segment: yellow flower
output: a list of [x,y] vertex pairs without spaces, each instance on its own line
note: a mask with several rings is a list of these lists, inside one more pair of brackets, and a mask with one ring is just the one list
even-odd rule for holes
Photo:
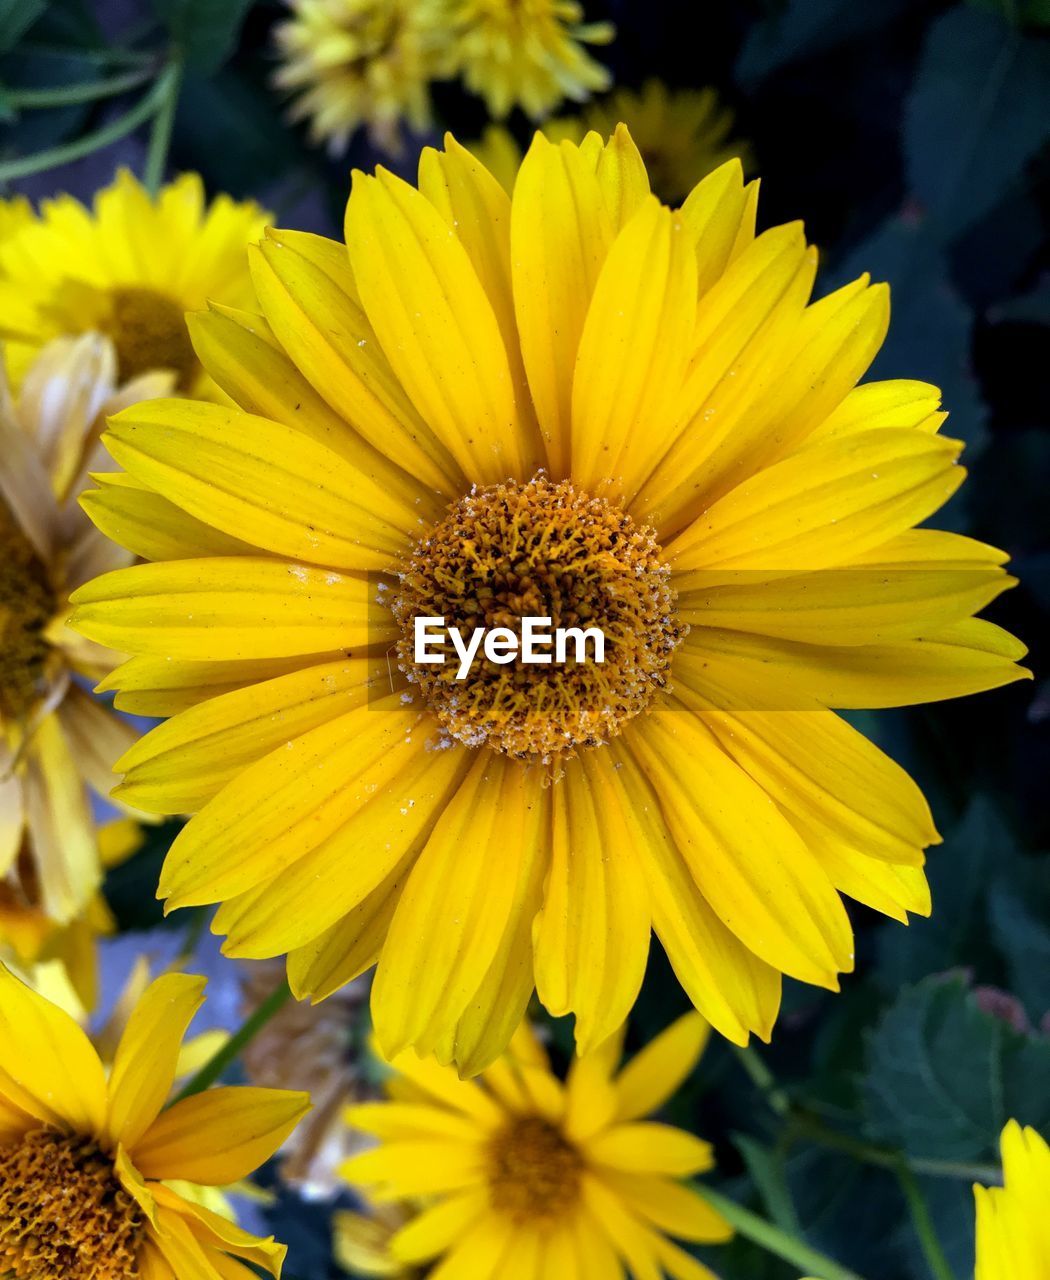
[[406,1206],[394,1202],[366,1206],[367,1212],[338,1211],[332,1215],[333,1249],[336,1260],[342,1268],[352,1275],[387,1277],[397,1280],[412,1280],[422,1274],[420,1270],[403,1263],[394,1254],[391,1247],[394,1237],[409,1221],[413,1215]]
[[445,1280],[475,1280],[494,1275],[549,1276],[561,1280],[622,1275],[621,1261],[637,1276],[669,1275],[676,1280],[713,1280],[712,1274],[667,1237],[696,1242],[724,1241],[733,1233],[723,1218],[681,1180],[713,1167],[710,1145],[685,1131],[644,1119],[665,1102],[696,1065],[709,1030],[698,1014],[688,1014],[670,1027],[616,1074],[622,1040],[618,1034],[588,1057],[574,1059],[564,1085],[552,1072],[543,1049],[526,1024],[517,1032],[512,1051],[473,1082],[460,1081],[451,1070],[408,1053],[395,1060],[389,1101],[350,1107],[347,1121],[378,1138],[379,1146],[346,1162],[344,1176],[377,1203],[424,1200],[428,1206],[393,1236],[388,1247],[392,1261],[417,1265],[446,1255],[437,1273]]
[[[388,173],[356,176],[347,211],[347,245],[277,230],[252,255],[263,319],[215,311],[192,319],[200,358],[241,409],[175,400],[140,405],[110,421],[108,446],[144,499],[132,520],[113,486],[89,497],[97,520],[140,551],[161,524],[152,563],[110,573],[77,592],[76,626],[133,658],[106,681],[126,710],[170,716],[121,760],[123,800],[149,812],[196,813],[172,845],[159,887],[170,908],[215,902],[228,954],[256,958],[287,953],[294,992],[323,998],[379,960],[371,1006],[386,1056],[411,1046],[475,1073],[503,1051],[535,987],[551,1013],[574,1013],[580,1052],[601,1044],[624,1020],[642,983],[652,929],[700,1013],[734,1042],[772,1032],[783,973],[835,990],[854,953],[842,892],[900,919],[930,909],[922,849],[938,838],[922,795],[906,773],[830,709],[900,705],[972,692],[1017,680],[1021,644],[973,614],[1010,585],[997,550],[947,532],[918,528],[962,483],[958,442],[941,438],[937,388],[908,380],[857,385],[886,334],[889,291],[863,278],[808,306],[816,264],[798,223],[754,235],[755,193],[734,161],[703,180],[677,215],[651,198],[638,152],[622,128],[607,145],[534,142],[512,197],[458,144],[422,153],[419,191]],[[536,616],[587,620],[608,638],[607,660],[511,668],[483,658],[458,681],[457,667],[414,660],[414,618],[434,615],[468,631]]]
[[611,85],[610,72],[593,59],[584,46],[606,44],[613,39],[614,27],[608,22],[583,23],[584,11],[578,0],[446,0],[448,22],[456,32],[453,65],[469,90],[483,97],[491,115],[501,119],[518,105],[534,120],[547,115],[566,99],[581,101]]
[[195,173],[181,176],[152,198],[129,172],[122,170],[111,185],[96,195],[92,212],[67,194],[43,203],[40,214],[0,241],[0,336],[8,339],[9,370],[17,383],[40,346],[51,338],[97,331],[109,335],[117,351],[119,380],[124,381],[158,368],[173,371],[181,392],[196,395],[208,394],[212,388],[192,351],[183,314],[211,302],[243,306],[252,299],[245,258],[246,244],[262,233],[267,215],[254,203],[237,203],[222,195],[206,208],[202,183]]
[[1005,1185],[1001,1188],[974,1187],[976,1206],[976,1280],[1045,1280],[1050,1274],[1050,1218],[1047,1213],[1047,1195],[1050,1188],[1050,1147],[1037,1131],[1010,1120],[1001,1134],[1001,1151]]
[[125,1028],[108,1078],[97,1052],[76,1022],[0,966],[0,1272],[34,1280],[182,1280],[191,1275],[246,1280],[254,1273],[235,1260],[241,1258],[279,1277],[286,1249],[271,1239],[259,1239],[173,1189],[173,1181],[213,1187],[234,1183],[263,1164],[310,1106],[307,1095],[246,1088],[216,1088],[164,1107],[174,1082],[180,1042],[203,999],[204,979],[181,975],[162,976],[146,990]]
[[367,126],[372,144],[395,155],[402,150],[401,124],[418,133],[431,127],[430,81],[447,65],[450,29],[442,19],[441,0],[289,0],[292,16],[276,28],[275,35],[283,61],[274,83],[298,94],[292,108],[292,119],[308,119],[310,139],[316,143],[326,142],[331,153],[340,154],[359,127]]
[[34,216],[30,202],[23,195],[9,199],[0,199],[0,244],[2,244],[18,231],[33,221]]
[[104,415],[172,388],[168,374],[148,374],[117,388],[113,347],[97,334],[50,342],[30,367],[16,396],[11,393],[0,371],[0,887],[7,905],[27,908],[21,921],[29,930],[18,950],[24,955],[31,936],[44,943],[53,924],[67,924],[83,914],[101,881],[102,865],[85,782],[103,795],[112,787],[112,764],[137,738],[131,727],[95,702],[74,677],[97,679],[113,667],[117,656],[70,631],[65,625],[69,592],[103,570],[130,563],[131,557],[100,534],[75,503],[90,468],[112,466],[98,442]]

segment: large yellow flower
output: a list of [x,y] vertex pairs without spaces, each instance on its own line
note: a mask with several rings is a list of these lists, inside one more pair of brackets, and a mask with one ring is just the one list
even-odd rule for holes
[[976,1206],[976,1280],[1045,1280],[1050,1274],[1050,1216],[1047,1211],[1050,1188],[1050,1147],[1034,1128],[1023,1127],[1011,1119],[1001,1134],[1001,1151],[1005,1184],[1003,1188],[974,1187]]
[[247,1088],[216,1088],[164,1107],[175,1080],[180,1043],[203,998],[204,978],[172,974],[156,980],[141,997],[123,1033],[108,1077],[97,1052],[73,1018],[25,986],[0,964],[0,1272],[33,1280],[186,1280],[191,1276],[247,1280],[256,1273],[236,1260],[241,1258],[279,1277],[285,1246],[251,1235],[198,1202],[203,1198],[191,1187],[189,1199],[177,1188],[182,1182],[217,1188],[246,1177],[272,1154],[310,1106],[306,1094]]
[[[420,191],[387,173],[354,176],[344,246],[305,234],[274,231],[254,254],[254,281],[266,319],[215,310],[192,321],[199,357],[241,408],[158,401],[117,416],[106,439],[141,500],[134,517],[113,518],[125,489],[91,495],[95,517],[140,551],[158,523],[152,563],[114,572],[79,590],[75,624],[87,635],[135,656],[106,682],[127,710],[174,716],[125,755],[119,796],[149,812],[199,812],[173,843],[159,887],[170,908],[214,902],[229,954],[258,958],[286,952],[295,993],[324,997],[379,960],[372,1002],[379,1041],[388,1057],[411,1045],[475,1072],[500,1055],[535,987],[552,1013],[574,1013],[581,1052],[602,1043],[626,1017],[642,982],[652,928],[698,1010],[733,1041],[771,1034],[784,973],[834,990],[854,951],[841,891],[897,918],[929,910],[922,849],[938,838],[920,790],[900,768],[828,708],[877,707],[953,696],[1015,680],[1023,645],[973,614],[1007,587],[1002,553],[957,535],[919,528],[962,482],[958,442],[942,438],[936,388],[902,380],[857,386],[887,331],[888,291],[861,279],[808,306],[816,262],[798,223],[754,235],[755,198],[734,161],[703,180],[677,214],[651,198],[639,154],[623,129],[607,145],[534,142],[510,198],[456,142],[421,156]],[[527,667],[477,661],[461,682],[456,668],[414,661],[413,618],[442,615],[450,626],[516,626],[526,614],[602,628],[607,660]]]
[[52,338],[95,331],[109,335],[116,349],[121,382],[158,368],[173,371],[181,391],[196,395],[209,393],[210,385],[191,349],[184,318],[185,312],[212,302],[243,306],[251,300],[250,284],[245,263],[245,245],[260,234],[267,217],[255,203],[237,203],[222,195],[206,207],[201,178],[186,173],[164,188],[154,200],[128,171],[121,170],[112,185],[97,193],[92,211],[67,194],[43,203],[38,218],[20,219],[0,242],[0,336],[8,340],[8,367],[17,382],[40,346]]
[[86,783],[103,796],[112,788],[112,765],[138,737],[129,724],[96,703],[75,678],[98,679],[115,665],[117,657],[66,628],[69,592],[101,571],[130,563],[131,556],[99,533],[76,504],[89,469],[113,467],[98,442],[104,416],[140,399],[172,390],[169,375],[154,373],[117,387],[114,351],[108,341],[96,334],[50,342],[30,367],[16,396],[0,377],[0,902],[30,910],[34,935],[82,915],[101,881],[102,866]]
[[666,1030],[616,1074],[622,1038],[615,1034],[599,1051],[573,1061],[564,1085],[552,1072],[545,1052],[526,1024],[517,1032],[511,1052],[474,1082],[462,1081],[449,1069],[407,1053],[395,1060],[388,1101],[350,1107],[347,1121],[379,1139],[379,1146],[346,1162],[343,1175],[376,1202],[424,1201],[426,1207],[390,1239],[389,1254],[395,1263],[418,1264],[446,1255],[434,1274],[444,1280],[491,1280],[495,1277],[556,1277],[560,1280],[612,1280],[623,1275],[623,1263],[634,1276],[670,1276],[677,1280],[714,1280],[713,1274],[666,1237],[696,1242],[724,1241],[733,1233],[725,1220],[681,1180],[713,1167],[710,1145],[686,1131],[644,1119],[663,1105],[696,1065],[709,1030],[698,1014],[688,1014]]
[[535,120],[547,115],[567,99],[581,101],[611,85],[610,72],[591,57],[585,46],[607,44],[615,35],[610,22],[583,22],[584,8],[577,0],[445,0],[446,22],[455,32],[452,67],[461,73],[466,87],[483,98],[491,115],[502,119],[517,105]]
[[402,125],[420,133],[431,125],[430,81],[448,67],[452,31],[442,9],[442,0],[289,0],[292,15],[276,28],[275,36],[283,61],[274,83],[297,94],[291,113],[293,119],[308,119],[311,140],[326,143],[333,154],[343,152],[356,129],[366,126],[373,144],[390,153],[400,152]]

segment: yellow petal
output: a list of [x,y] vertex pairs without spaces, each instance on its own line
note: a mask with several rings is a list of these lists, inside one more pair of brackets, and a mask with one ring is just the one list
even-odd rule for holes
[[939,413],[942,396],[938,387],[921,381],[899,379],[865,383],[852,389],[834,411],[815,427],[807,438],[813,442],[856,431],[866,431],[884,428],[906,428],[933,431],[939,427],[945,415]]
[[189,515],[173,502],[148,488],[112,483],[105,473],[96,478],[101,487],[82,494],[80,503],[98,529],[109,538],[141,558],[158,561],[210,556],[253,554],[254,547],[224,533]]
[[680,223],[651,196],[614,241],[599,275],[581,334],[572,390],[572,476],[590,491],[611,480],[617,488],[630,495],[665,449],[675,420],[686,363],[692,344],[696,301],[695,266],[691,244]]
[[699,1014],[691,1013],[681,1017],[646,1045],[621,1071],[615,1082],[618,1097],[617,1118],[622,1121],[632,1120],[655,1111],[665,1103],[694,1069],[709,1038],[710,1026]]
[[762,687],[761,696],[775,699],[766,709],[793,709],[810,702],[840,709],[903,706],[968,695],[1030,677],[1030,673],[1014,664],[1028,652],[1025,646],[1004,630],[985,620],[969,618],[904,641],[846,646],[805,643],[706,627],[693,627],[686,641],[688,651],[733,668],[732,678],[739,688]]
[[[339,779],[355,804],[344,822],[327,839],[297,856],[293,852],[280,874],[222,905],[214,920],[214,931],[227,933],[226,954],[256,959],[286,952],[311,940],[320,931],[340,923],[348,930],[358,925],[354,913],[364,907],[362,923],[372,924],[375,917],[365,902],[394,876],[402,887],[417,855],[462,779],[470,760],[462,749],[432,751],[426,747],[427,728],[420,725],[382,754],[369,772]],[[365,763],[369,742],[357,739],[358,767]],[[351,947],[356,939],[348,932],[344,943]],[[411,739],[415,733],[420,737],[414,746]]]
[[[433,494],[363,438],[322,398],[268,331],[264,318],[233,313],[229,308],[213,307],[210,311],[188,315],[187,322],[197,353],[217,383],[247,412],[288,425],[335,452],[406,507],[423,506],[424,513],[430,513]],[[335,246],[345,261],[345,247]],[[437,515],[438,505],[433,503],[433,513]]]
[[650,192],[650,185],[643,158],[624,124],[619,123],[603,149],[598,161],[596,173],[609,213],[613,231],[618,232],[638,210]]
[[695,244],[698,267],[698,293],[703,295],[725,270],[740,232],[747,205],[743,180],[743,169],[739,159],[733,159],[721,165],[695,186],[681,209],[681,217]]
[[119,791],[125,802],[146,811],[165,813],[196,812],[240,772],[286,742],[361,705],[387,685],[386,663],[359,657],[310,667],[213,697],[162,724],[140,740],[117,761],[117,770],[125,775]]
[[286,674],[323,659],[337,660],[339,654],[320,654],[304,660],[303,656],[225,661],[176,662],[163,656],[132,658],[117,667],[96,685],[96,693],[115,691],[114,705],[120,710],[136,714],[158,717],[172,716],[212,697]]
[[579,343],[595,283],[613,237],[613,226],[595,169],[578,148],[567,143],[554,147],[538,132],[520,168],[512,199],[511,240],[514,299],[523,357],[552,475],[558,480],[569,474],[572,382]]
[[799,826],[800,834],[810,843],[823,867],[839,891],[875,910],[908,924],[908,912],[929,917],[932,908],[930,890],[921,866],[899,865],[885,862],[837,842],[821,838],[821,832],[814,835],[804,826]]
[[477,1219],[486,1207],[486,1196],[482,1193],[468,1192],[450,1198],[425,1210],[409,1224],[398,1231],[390,1243],[390,1253],[402,1262],[415,1264],[424,1263],[439,1255],[452,1246]]
[[649,950],[650,910],[645,878],[619,809],[620,793],[604,771],[587,756],[568,762],[564,775],[554,788],[551,862],[542,908],[534,927],[536,985],[541,1001],[556,1017],[575,1012],[577,1052],[584,1055],[610,1037],[626,1019],[641,987]]
[[27,828],[43,906],[50,919],[67,924],[84,909],[101,883],[101,871],[89,804],[81,774],[57,713],[45,717],[36,728],[25,759],[24,796]]
[[720,1243],[732,1238],[733,1228],[704,1199],[689,1187],[657,1175],[630,1173],[614,1173],[610,1171],[604,1177],[634,1212],[638,1213],[659,1230],[681,1239],[695,1242]]
[[306,1093],[245,1087],[219,1087],[181,1100],[162,1113],[147,1130],[132,1154],[136,1168],[148,1179],[178,1179],[210,1186],[224,1186],[244,1179],[276,1152],[311,1106]]
[[257,1237],[242,1229],[235,1223],[203,1206],[184,1199],[167,1186],[159,1185],[153,1189],[158,1204],[182,1216],[194,1237],[207,1249],[232,1254],[266,1270],[272,1276],[279,1278],[288,1247],[276,1242],[272,1236],[265,1238]]
[[586,1149],[589,1160],[618,1169],[644,1173],[658,1173],[673,1176],[688,1176],[712,1167],[714,1159],[710,1144],[683,1130],[654,1122],[617,1124],[589,1141]]
[[174,1083],[180,1047],[189,1024],[204,1000],[205,979],[181,974],[168,974],[154,981],[138,1002],[127,1023],[117,1049],[109,1081],[109,1111],[107,1130],[110,1140],[132,1150],[159,1114]]
[[852,933],[842,903],[823,870],[766,793],[721,748],[697,718],[678,708],[658,705],[632,737],[632,748],[653,785],[659,789],[661,808],[696,884],[719,917],[759,956],[794,977],[837,990],[837,971],[852,968]]
[[484,1181],[486,1170],[486,1156],[482,1143],[466,1144],[459,1140],[437,1139],[414,1139],[387,1143],[351,1158],[341,1166],[340,1173],[351,1185],[366,1188],[371,1198],[380,1203],[458,1191],[477,1186]]
[[139,565],[104,575],[76,591],[71,625],[90,638],[120,651],[155,655],[174,660],[286,657],[392,643],[397,635],[389,613],[374,603],[372,586],[366,579],[295,563],[252,557],[229,557]]
[[768,1041],[779,1009],[781,984],[779,971],[759,958],[718,918],[696,885],[664,821],[657,796],[635,759],[618,741],[606,747],[626,798],[621,810],[625,814],[647,877],[653,914],[653,925],[680,983],[704,1018],[735,1044],[746,1044],[752,1031]]
[[470,478],[489,482],[530,474],[538,460],[529,456],[529,446],[517,413],[512,375],[496,315],[464,248],[433,205],[415,189],[381,169],[375,179],[356,173],[346,215],[346,233],[353,269],[367,314],[387,359],[417,410]]
[[496,315],[510,367],[519,416],[529,436],[531,453],[538,460],[543,456],[522,357],[515,316],[511,282],[510,233],[511,204],[508,195],[482,164],[449,134],[445,134],[445,152],[425,147],[419,158],[419,190],[435,207],[464,246]]
[[912,431],[887,429],[857,433],[801,449],[790,457],[755,474],[718,501],[678,536],[666,551],[673,568],[680,574],[683,591],[693,585],[689,571],[706,569],[803,571],[821,569],[850,561],[921,522],[946,501],[964,480],[965,472],[954,463],[963,445],[945,438]]
[[359,301],[351,298],[331,275],[278,234],[249,254],[254,285],[267,318],[283,348],[320,396],[380,453],[395,460],[428,487],[450,493],[462,489],[461,475],[449,451],[412,405],[389,364]]
[[[343,828],[381,786],[395,785],[405,763],[426,752],[409,741],[418,724],[418,713],[402,706],[396,697],[387,697],[311,729],[239,773],[180,833],[172,845],[160,879],[159,894],[169,899],[169,909],[229,899],[277,876]],[[365,876],[371,875],[368,866],[358,869]],[[386,873],[377,868],[375,882]]]
[[296,559],[346,569],[386,569],[406,548],[417,527],[418,511],[400,502],[336,453],[285,424],[204,402],[156,400],[135,405],[113,418],[103,438],[112,456],[127,470],[198,519],[239,540]]
[[543,821],[547,806],[538,781],[515,761],[486,752],[478,752],[469,774],[439,818],[403,890],[379,963],[371,998],[377,1037],[388,1058],[410,1045],[420,1052],[435,1052],[441,1061],[450,1061],[456,1051],[451,1033],[496,958],[522,901],[522,886],[532,881],[534,863],[546,855]]
[[[842,842],[888,861],[914,865],[921,864],[921,849],[939,840],[929,810],[918,787],[904,770],[855,729],[832,712],[818,708],[791,710],[740,709],[740,703],[714,685],[712,668],[694,669],[690,657],[684,657],[677,666],[684,688],[682,695],[714,733],[723,748],[788,814],[798,814]],[[699,697],[688,692],[700,688]]]
[[0,1094],[14,1107],[60,1129],[91,1135],[101,1134],[106,1115],[106,1083],[101,1063],[90,1041],[72,1017],[30,989],[0,963]]

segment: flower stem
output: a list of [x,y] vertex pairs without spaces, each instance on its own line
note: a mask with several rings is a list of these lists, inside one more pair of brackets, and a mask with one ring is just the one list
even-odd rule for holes
[[897,1172],[903,1160],[913,1173],[993,1185],[1003,1181],[1000,1169],[993,1165],[922,1158],[904,1158],[898,1151],[857,1139],[827,1127],[813,1116],[796,1112],[791,1116],[791,1126],[793,1133],[814,1143],[852,1156],[860,1162]]
[[774,1075],[764,1060],[750,1044],[746,1046],[733,1046],[736,1056],[752,1081],[763,1094],[770,1107],[780,1115],[787,1116],[791,1110],[791,1103],[786,1093],[777,1083]]
[[174,62],[170,67],[171,75],[166,94],[155,116],[144,171],[144,184],[151,195],[156,195],[163,181],[182,80],[182,68],[180,63]]
[[114,76],[77,84],[30,89],[14,88],[3,92],[3,105],[17,109],[42,109],[82,104],[121,94],[135,88],[149,80],[155,72],[153,66],[144,66]]
[[244,1049],[287,1002],[291,997],[291,991],[286,979],[269,995],[230,1038],[200,1069],[185,1085],[173,1101],[177,1102],[205,1090],[218,1080]]
[[927,1205],[913,1172],[902,1158],[895,1170],[900,1187],[908,1206],[914,1228],[932,1277],[936,1280],[956,1280],[942,1248]]
[[767,1251],[798,1268],[801,1272],[818,1280],[863,1280],[859,1275],[812,1248],[796,1236],[772,1224],[721,1193],[701,1183],[693,1183],[692,1188],[728,1221],[739,1234]]
[[0,182],[6,182],[48,170],[84,157],[107,146],[129,134],[156,114],[166,100],[175,70],[169,66],[163,71],[150,91],[144,95],[134,107],[107,125],[68,143],[31,155],[0,162]]

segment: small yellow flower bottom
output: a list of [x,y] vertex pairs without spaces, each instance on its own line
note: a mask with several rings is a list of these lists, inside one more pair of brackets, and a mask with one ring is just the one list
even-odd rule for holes
[[578,1150],[569,1143],[557,1127],[538,1116],[525,1116],[514,1120],[493,1138],[490,1149],[491,1170],[489,1182],[492,1208],[519,1222],[554,1219],[571,1211],[578,1201],[583,1162]]
[[138,1250],[145,1231],[140,1209],[118,1182],[113,1163],[90,1137],[64,1135],[46,1130],[30,1131],[14,1144],[0,1147],[0,1274],[22,1280],[131,1280],[138,1275]]
[[190,341],[182,307],[172,298],[154,289],[137,286],[121,286],[113,289],[110,296],[110,312],[105,328],[115,347],[118,363],[118,379],[122,382],[156,369],[167,369],[176,372],[178,390],[189,390],[199,371],[199,365]]
[[21,531],[4,502],[0,498],[0,718],[20,719],[38,697],[50,649],[43,632],[56,611],[56,600],[46,569],[30,542]]
[[[677,618],[677,598],[652,530],[638,525],[616,504],[540,474],[531,480],[475,488],[423,537],[399,572],[400,587],[392,606],[403,633],[398,645],[399,664],[451,737],[470,745],[485,745],[518,759],[550,760],[605,741],[649,705],[658,690],[666,684],[674,652],[688,630]],[[553,628],[599,628],[605,636],[605,662],[576,661],[572,646],[564,664],[500,665],[478,655],[465,679],[458,680],[456,663],[425,664],[414,661],[414,618],[436,616],[468,637],[475,628],[505,627],[519,635],[522,617],[549,617]]]

